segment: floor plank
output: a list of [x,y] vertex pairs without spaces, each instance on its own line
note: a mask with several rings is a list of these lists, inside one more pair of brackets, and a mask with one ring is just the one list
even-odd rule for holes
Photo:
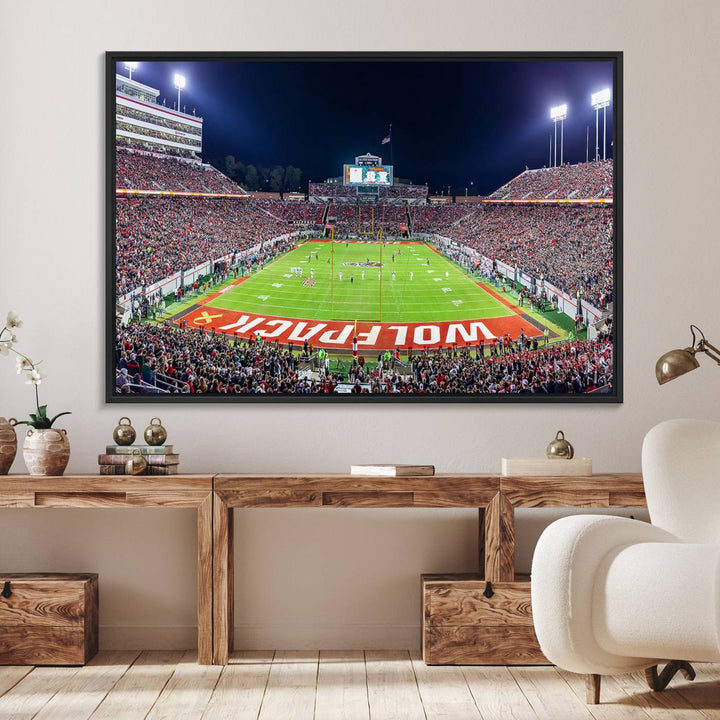
[[134,720],[145,717],[152,707],[172,675],[176,666],[181,660],[183,655],[182,651],[145,651],[140,656],[116,684],[91,716],[91,720]]
[[315,720],[369,720],[369,710],[364,651],[321,651],[318,674],[315,710]]
[[508,668],[537,716],[541,720],[558,720],[558,718],[570,718],[577,720],[593,718],[586,704],[573,693],[554,667],[550,666],[531,667],[527,666],[520,667],[516,666]]
[[2,666],[0,669],[0,697],[4,694],[24,678],[28,673],[32,671],[32,666]]
[[148,720],[199,720],[208,705],[223,668],[219,666],[197,664],[197,650],[185,652],[170,678],[147,716]]
[[[631,720],[648,720],[649,716],[643,708],[642,703],[633,695],[628,695],[613,676],[603,676],[601,682],[600,703],[596,705],[588,704],[587,708],[596,720],[623,720],[627,718]],[[586,690],[585,675],[570,672],[557,668],[558,673],[565,681],[581,702],[586,702]]]
[[205,712],[202,716],[203,720],[256,720],[263,702],[274,653],[268,652],[247,651],[247,652],[233,652],[230,657],[230,665],[224,668]]
[[677,689],[683,697],[694,707],[698,710],[702,718],[709,720],[720,720],[720,664],[697,663],[692,665],[697,673],[696,679],[689,683],[685,683]]
[[425,715],[410,657],[408,651],[391,651],[367,650],[365,654],[370,712],[372,720],[425,720]]
[[0,698],[0,719],[13,718],[17,720],[29,720],[37,714],[79,671],[79,667],[36,667],[11,689]]
[[80,668],[66,684],[49,700],[35,717],[36,720],[87,720],[111,689],[125,673],[140,653],[136,651],[105,651],[99,653],[86,665]]
[[422,703],[427,720],[481,720],[482,717],[460,667],[456,666],[427,666],[422,659],[422,654],[420,650],[415,650],[410,652],[411,659],[417,682]]
[[462,671],[471,692],[484,720],[537,720],[537,716],[530,704],[507,667],[503,666],[464,666]]
[[[632,696],[650,718],[658,720],[697,720],[702,717],[694,707],[676,689],[677,685],[685,683],[684,677],[681,681],[677,680],[662,692],[654,692],[649,689],[643,671],[637,673],[613,676],[618,685],[628,696]],[[601,689],[601,700],[603,699]]]
[[273,660],[260,713],[259,720],[312,720],[314,715],[319,653],[315,651],[277,651]]
[[586,705],[584,677],[551,667],[426,666],[417,651],[355,651],[233,652],[228,666],[198,666],[195,650],[186,652],[102,652],[85,667],[0,667],[0,720],[242,720],[626,720],[720,720],[720,664],[696,663],[697,679],[691,683],[678,675],[663,693],[649,691],[643,673],[603,678],[600,705]]

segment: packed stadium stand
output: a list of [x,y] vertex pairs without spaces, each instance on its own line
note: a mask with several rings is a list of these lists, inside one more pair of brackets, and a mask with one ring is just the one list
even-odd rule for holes
[[[237,394],[272,393],[317,394],[334,392],[339,376],[330,374],[315,378],[298,373],[299,359],[290,348],[273,343],[244,342],[221,335],[193,330],[165,323],[159,325],[133,324],[117,329],[116,388],[117,393],[157,392],[199,394]],[[472,349],[424,351],[409,359],[410,371],[402,374],[391,367],[382,372],[355,365],[350,374],[354,392],[405,394],[579,394],[610,387],[613,379],[612,340],[608,334],[591,341],[579,341],[541,348],[515,340],[502,349],[495,345],[490,355],[480,355]]]
[[613,278],[613,218],[612,209],[602,206],[572,205],[502,205],[484,204],[470,209],[459,215],[458,206],[428,207],[417,211],[421,219],[424,213],[432,214],[432,222],[416,221],[416,227],[424,227],[426,232],[435,232],[476,250],[487,257],[500,260],[538,278],[543,277],[564,291],[574,294],[582,290],[583,297],[599,307],[604,307],[612,300]]
[[489,198],[508,200],[550,199],[574,199],[613,198],[613,160],[588,162],[551,168],[528,169],[491,194]]
[[158,281],[181,269],[188,269],[204,261],[241,251],[250,246],[275,237],[287,232],[287,222],[276,217],[268,210],[275,207],[273,201],[250,201],[233,198],[175,197],[159,196],[132,196],[127,198],[119,197],[116,204],[116,270],[117,294],[121,295]]
[[236,194],[245,194],[243,189],[212,166],[194,161],[152,153],[118,148],[116,155],[116,188],[139,190]]

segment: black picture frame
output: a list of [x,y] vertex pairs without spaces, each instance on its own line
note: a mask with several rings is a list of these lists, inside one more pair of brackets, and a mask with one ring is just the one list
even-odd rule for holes
[[[109,403],[152,403],[305,402],[368,402],[379,403],[438,402],[604,404],[623,403],[623,257],[623,51],[557,52],[208,52],[131,52],[109,51],[105,53],[105,105],[106,235],[105,400]],[[612,158],[613,162],[612,201],[613,243],[612,252],[613,270],[612,347],[613,383],[609,392],[585,392],[576,394],[454,393],[450,394],[360,393],[356,394],[242,393],[233,394],[155,393],[126,394],[118,391],[116,383],[117,363],[116,332],[117,303],[116,280],[116,105],[115,81],[117,62],[141,62],[339,62],[435,62],[439,63],[476,62],[480,63],[509,62],[527,63],[540,62],[612,62]]]

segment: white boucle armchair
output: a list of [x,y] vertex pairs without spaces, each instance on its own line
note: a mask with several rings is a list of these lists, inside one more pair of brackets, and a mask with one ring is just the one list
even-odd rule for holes
[[[588,702],[599,703],[601,676],[644,670],[652,690],[662,690],[679,669],[689,680],[695,677],[690,661],[720,662],[720,423],[692,420],[671,420],[658,425],[647,433],[642,450],[642,471],[651,523],[610,516],[570,516],[552,523],[540,537],[532,562],[532,608],[535,628],[542,651],[551,662],[567,670],[588,675]],[[664,670],[658,675],[657,664],[668,661]]]

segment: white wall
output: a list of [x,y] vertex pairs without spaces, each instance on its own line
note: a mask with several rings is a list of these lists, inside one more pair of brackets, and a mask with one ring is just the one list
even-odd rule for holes
[[[605,0],[509,0],[505,2],[406,0],[229,2],[65,0],[0,1],[0,316],[10,308],[23,314],[22,349],[43,361],[49,378],[40,388],[52,411],[73,410],[64,423],[72,440],[71,472],[89,472],[125,406],[106,406],[102,400],[104,273],[104,50],[623,50],[625,54],[625,249],[625,403],[615,407],[443,405],[381,407],[340,405],[135,406],[128,410],[138,428],[159,413],[181,453],[183,471],[346,471],[351,462],[433,462],[440,471],[498,471],[501,456],[538,455],[561,427],[582,455],[592,456],[597,471],[638,471],[641,437],[657,421],[676,416],[716,417],[720,377],[711,365],[660,389],[652,371],[656,357],[670,347],[687,344],[690,320],[706,329],[711,340],[718,337],[718,234],[715,208],[720,187],[717,118],[720,114],[720,5],[713,0]],[[417,640],[420,572],[472,570],[476,515],[470,511],[255,511],[237,514],[238,636],[260,646],[402,646]],[[191,511],[4,511],[0,512],[0,569],[99,570],[105,645],[187,645],[193,641],[195,576],[194,519]],[[22,416],[32,408],[31,389],[20,382],[8,358],[0,358],[0,414]],[[528,566],[533,537],[547,514],[521,514],[519,526],[519,566]],[[13,471],[25,471],[19,458]]]

